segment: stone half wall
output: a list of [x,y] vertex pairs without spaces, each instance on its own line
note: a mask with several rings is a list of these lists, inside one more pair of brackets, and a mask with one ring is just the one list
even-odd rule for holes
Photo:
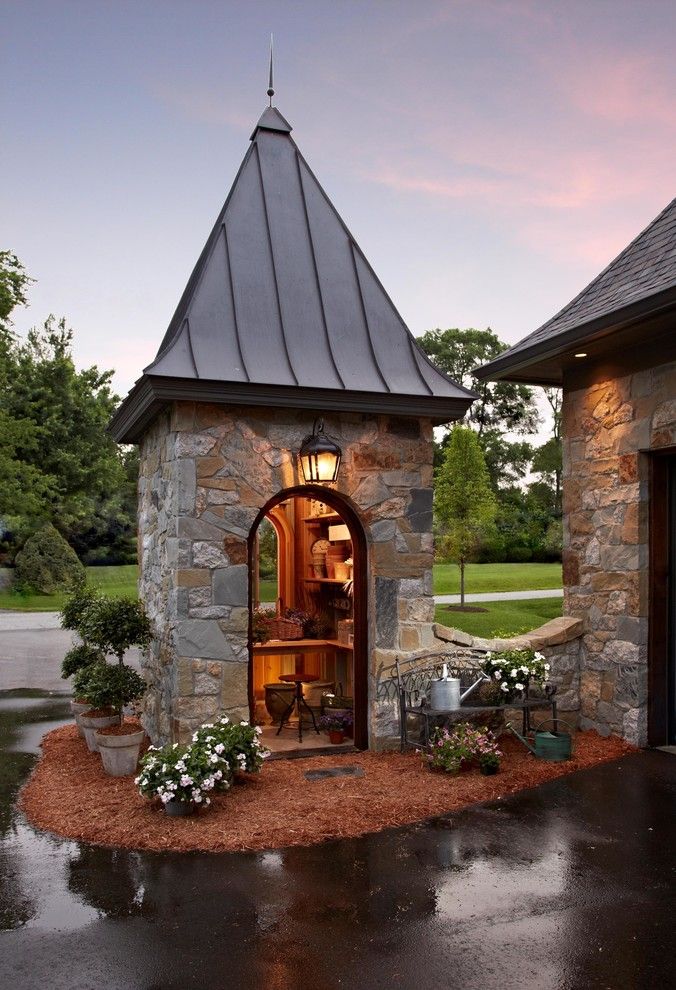
[[[248,536],[257,514],[272,497],[300,483],[295,455],[304,437],[311,432],[315,413],[177,402],[156,420],[142,441],[139,501],[140,592],[155,628],[155,638],[144,670],[149,682],[144,721],[153,741],[185,740],[198,725],[224,711],[236,718],[248,718]],[[379,744],[375,676],[381,651],[413,652],[433,644],[432,429],[430,422],[357,414],[324,416],[326,432],[342,446],[343,458],[336,488],[361,519],[368,543],[369,593],[369,744]]]
[[581,709],[583,726],[618,733],[639,746],[647,742],[647,671],[649,590],[648,563],[648,451],[676,445],[676,364],[672,363],[585,387],[564,389],[563,414],[564,458],[564,563],[565,613],[584,619],[586,626],[581,655]]
[[[420,652],[421,665],[429,655],[447,655],[450,661],[467,651],[496,652],[502,650],[531,648],[542,653],[551,665],[549,681],[557,686],[557,713],[573,726],[577,726],[580,719],[580,666],[581,640],[585,624],[579,619],[564,616],[550,621],[529,633],[507,639],[489,639],[473,636],[461,630],[437,624],[433,626],[433,641],[431,649]],[[383,748],[399,746],[399,710],[393,685],[387,683],[392,677],[392,667],[397,657],[397,653],[381,653],[383,677],[380,678],[378,716],[380,727],[379,737]]]

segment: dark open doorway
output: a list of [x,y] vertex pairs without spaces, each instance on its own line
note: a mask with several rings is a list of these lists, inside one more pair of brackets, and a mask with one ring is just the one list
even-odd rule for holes
[[[367,609],[368,577],[366,536],[356,512],[338,493],[313,485],[290,488],[271,499],[258,514],[249,537],[249,699],[251,719],[262,725],[266,742],[275,751],[294,753],[327,747],[328,735],[315,732],[315,722],[334,704],[339,710],[350,709],[353,717],[352,735],[344,744],[362,749],[368,746],[367,711],[368,628]],[[298,614],[305,634],[295,641],[267,633],[261,638],[261,628],[266,629],[265,613],[284,615],[289,608]],[[284,722],[284,712],[294,689],[291,679],[294,673],[308,675],[300,687],[308,703],[299,719],[297,709],[290,714],[290,724]]]
[[650,614],[648,692],[648,743],[653,746],[676,745],[676,451],[671,450],[651,456],[650,489]]

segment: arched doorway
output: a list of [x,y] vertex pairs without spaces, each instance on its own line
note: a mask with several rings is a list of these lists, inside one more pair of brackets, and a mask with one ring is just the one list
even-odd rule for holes
[[[265,707],[265,682],[286,666],[316,671],[322,684],[330,683],[353,699],[354,745],[361,749],[368,747],[368,609],[368,548],[364,530],[356,511],[342,495],[319,486],[305,485],[287,489],[277,494],[258,513],[249,535],[249,706],[252,720],[271,719]],[[254,611],[259,604],[258,555],[258,530],[264,519],[274,527],[277,540],[278,591],[284,608],[300,609],[319,620],[324,635],[317,635],[317,650],[304,639],[299,653],[294,653],[293,642],[286,643],[279,657],[274,652],[274,645],[254,643]],[[341,554],[349,553],[351,558],[351,586],[343,568],[338,567]],[[311,725],[307,734],[316,747],[319,743]],[[327,555],[327,563],[320,564],[321,550]],[[341,599],[350,601],[348,610]]]

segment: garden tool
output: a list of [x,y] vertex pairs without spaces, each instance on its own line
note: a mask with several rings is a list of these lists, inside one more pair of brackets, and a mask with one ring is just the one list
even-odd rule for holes
[[[560,718],[547,718],[532,733],[533,739],[532,743],[517,731],[509,721],[505,726],[519,739],[536,758],[551,762],[561,762],[571,758],[572,750],[572,735],[567,732],[558,732],[558,723],[562,722],[570,728],[569,724]],[[543,731],[541,727],[549,722],[554,723],[554,731]]]

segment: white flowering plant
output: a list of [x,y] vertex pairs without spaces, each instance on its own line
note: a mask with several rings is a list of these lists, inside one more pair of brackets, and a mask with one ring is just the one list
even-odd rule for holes
[[260,771],[264,761],[270,754],[260,742],[261,727],[251,725],[246,721],[234,722],[224,715],[214,723],[205,724],[192,735],[192,746],[203,752],[206,762],[212,765],[225,765],[231,777],[236,772],[256,773]]
[[542,654],[529,648],[505,650],[487,654],[482,667],[498,690],[501,700],[506,702],[519,695],[526,698],[530,685],[544,687],[549,677],[550,665]]
[[175,801],[207,806],[210,804],[210,793],[217,788],[226,791],[230,785],[230,776],[227,764],[207,762],[201,749],[190,746],[180,746],[176,744],[160,747],[150,747],[141,760],[140,773],[135,780],[141,794],[151,798],[159,797],[163,804]]

